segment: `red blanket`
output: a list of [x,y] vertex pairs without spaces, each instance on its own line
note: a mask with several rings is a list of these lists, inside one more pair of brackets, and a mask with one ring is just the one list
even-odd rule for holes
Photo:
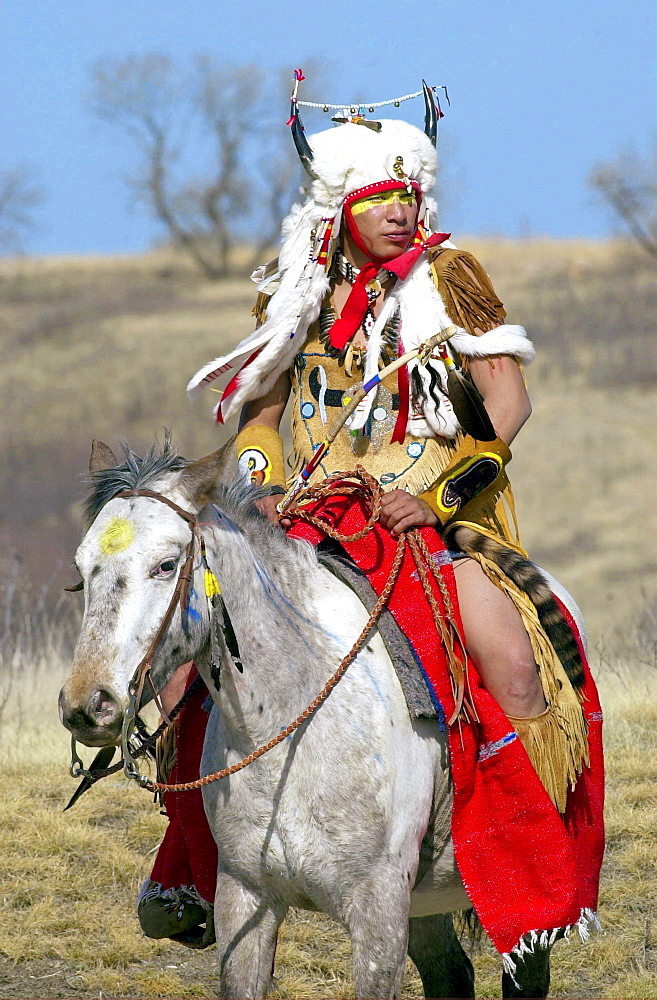
[[[564,819],[555,810],[504,713],[482,686],[474,665],[468,664],[470,687],[479,723],[449,726],[448,737],[454,786],[452,830],[456,860],[466,889],[483,925],[512,972],[514,964],[511,958],[525,935],[578,925],[584,931],[588,919],[594,922],[604,841],[603,810],[602,716],[595,687],[580,643],[585,669],[584,706],[589,727],[590,767],[586,768],[570,795]],[[166,866],[157,861],[151,878],[168,886],[184,883],[190,875],[204,898],[214,898],[207,871],[217,855],[200,807],[200,791],[167,795],[167,811],[175,815],[160,852],[167,860]],[[407,549],[399,579],[387,606],[417,652],[433,695],[449,719],[455,703],[444,655],[412,557]],[[388,577],[397,544],[387,531],[376,526],[364,539],[344,546],[379,594]],[[317,512],[345,534],[355,533],[366,521],[361,504],[344,499],[317,502]],[[193,726],[187,717],[180,730],[195,729],[195,739],[179,742],[178,781],[198,774],[202,732],[197,705]],[[175,871],[174,857],[184,845],[205,857],[196,876],[194,860]],[[299,521],[289,533],[317,544],[323,536],[319,530]],[[451,563],[442,564],[439,555],[436,560],[457,609],[455,581]],[[421,531],[432,553],[439,554],[446,549],[437,531],[427,527]],[[442,607],[441,591],[434,585],[435,597]],[[577,630],[567,611],[563,609],[578,640]],[[189,717],[192,704],[184,710]]]
[[[594,923],[604,842],[603,805],[602,715],[597,693],[573,619],[565,612],[579,643],[585,669],[584,708],[589,727],[590,766],[584,771],[569,798],[565,819],[559,815],[541,784],[521,744],[497,703],[485,690],[472,663],[468,665],[471,693],[480,723],[449,727],[448,736],[454,788],[452,827],[456,861],[469,896],[486,931],[500,953],[509,955],[527,933],[579,925],[584,929],[588,918]],[[418,655],[446,718],[451,718],[454,702],[445,659],[411,554],[407,548],[398,581],[387,606]],[[397,543],[387,531],[377,526],[361,540],[343,545],[380,594],[390,571]],[[315,512],[345,534],[356,533],[367,520],[360,503],[341,499],[319,502]],[[300,521],[289,534],[317,543],[322,536],[318,530]],[[453,565],[437,563],[449,590],[455,610],[457,605]],[[432,554],[446,550],[443,540],[433,528],[421,530]],[[434,583],[435,598],[442,604],[440,591]]]

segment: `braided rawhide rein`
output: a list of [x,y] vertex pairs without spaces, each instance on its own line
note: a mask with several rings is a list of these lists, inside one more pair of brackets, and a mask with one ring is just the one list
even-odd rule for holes
[[[411,548],[425,594],[430,605],[438,633],[445,644],[449,659],[456,705],[452,720],[456,718],[464,705],[464,666],[455,654],[452,633],[458,635],[449,592],[419,531],[412,529],[400,535],[388,579],[361,633],[334,673],[311,704],[290,724],[269,741],[235,764],[190,782],[172,784],[151,780],[143,786],[152,792],[180,792],[198,789],[242,770],[285,740],[310,718],[327,698],[361,650],[386,605],[399,574],[407,541]],[[340,543],[347,543],[362,539],[380,518],[382,490],[378,482],[360,466],[353,472],[333,474],[319,484],[305,488],[295,496],[293,503],[286,507],[285,514],[303,519]],[[305,505],[317,499],[347,495],[358,496],[366,500],[370,507],[370,515],[365,525],[359,531],[349,535],[342,535],[326,521],[305,511]],[[429,572],[435,578],[441,591],[450,628],[446,626],[428,580]]]

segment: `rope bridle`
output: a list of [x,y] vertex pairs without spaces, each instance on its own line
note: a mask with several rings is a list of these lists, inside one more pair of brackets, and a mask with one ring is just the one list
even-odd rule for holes
[[[178,604],[185,612],[200,525],[197,516],[185,510],[163,495],[148,489],[117,492],[118,498],[147,497],[165,503],[188,523],[192,534],[174,590],[163,619],[146,653],[138,665],[128,686],[129,702],[124,714],[121,745],[124,758],[112,767],[94,771],[85,771],[73,745],[74,776],[86,776],[93,781],[124,768],[124,773],[148,790],[155,793],[187,791],[197,789],[240,771],[284,741],[309,719],[324,702],[361,650],[387,603],[399,575],[407,542],[410,548],[438,634],[447,652],[455,706],[449,724],[473,714],[471,703],[465,696],[466,675],[464,650],[448,589],[420,532],[414,528],[400,534],[388,579],[359,636],[317,696],[298,717],[268,742],[260,746],[241,761],[194,781],[172,784],[155,780],[139,772],[137,759],[152,750],[157,740],[175,720],[197,689],[196,681],[190,686],[168,717],[162,707],[150,675],[151,664],[167,632]],[[295,495],[293,503],[286,507],[286,514],[306,521],[340,543],[354,542],[364,537],[380,518],[382,490],[378,482],[359,465],[355,472],[335,473],[315,486],[307,487]],[[370,507],[370,514],[364,526],[354,534],[341,534],[329,522],[304,509],[313,501],[339,495],[363,498]],[[164,721],[150,737],[142,737],[136,750],[133,745],[140,703],[147,681]],[[430,576],[437,582],[445,608],[444,617],[430,585]],[[456,654],[455,641],[460,646],[461,656]]]

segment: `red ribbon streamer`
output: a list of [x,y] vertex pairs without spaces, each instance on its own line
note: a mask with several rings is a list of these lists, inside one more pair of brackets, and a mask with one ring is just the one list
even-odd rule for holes
[[238,381],[241,374],[252,361],[253,362],[263,348],[260,347],[250,356],[244,364],[228,383],[224,391],[218,408],[217,409],[216,422],[223,425],[224,419],[222,409],[223,405],[227,399],[236,389],[238,385]]
[[330,341],[334,348],[341,351],[361,325],[368,307],[367,283],[373,279],[380,269],[379,263],[369,262],[362,267],[343,308],[340,317],[332,326],[330,332]]
[[[391,439],[392,442],[403,443],[405,438],[410,406],[410,396],[408,370],[405,364],[398,371],[399,410],[395,425]],[[401,356],[403,349],[400,341],[398,348],[398,356]]]

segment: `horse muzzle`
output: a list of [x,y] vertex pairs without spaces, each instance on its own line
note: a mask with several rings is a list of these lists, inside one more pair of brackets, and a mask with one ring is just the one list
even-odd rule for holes
[[59,694],[59,710],[62,723],[74,736],[79,742],[91,747],[114,745],[120,744],[124,707],[113,694],[105,688],[96,688],[84,699],[76,698],[71,700],[64,686]]

